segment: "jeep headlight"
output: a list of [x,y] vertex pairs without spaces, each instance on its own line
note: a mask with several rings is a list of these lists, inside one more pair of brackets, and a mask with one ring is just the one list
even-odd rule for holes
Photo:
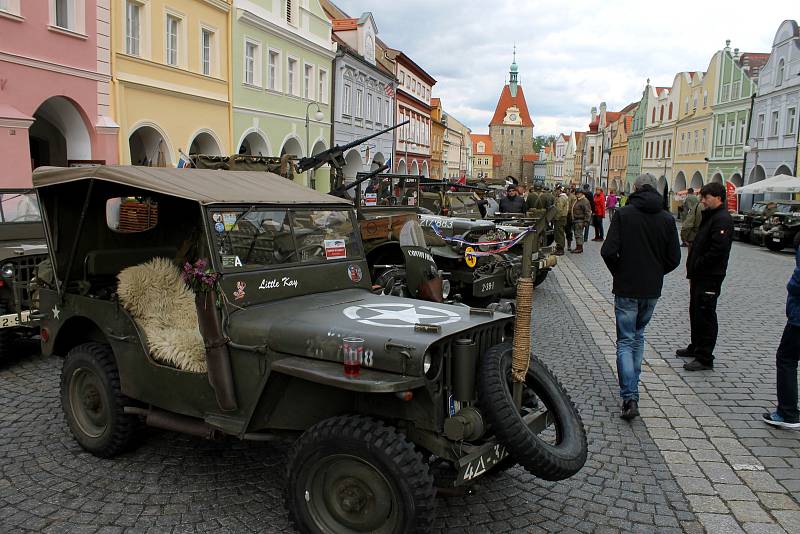
[[0,270],[0,274],[3,278],[8,279],[13,279],[14,275],[14,265],[10,263],[5,263]]
[[432,367],[432,357],[429,351],[424,354],[423,361],[423,371],[426,376],[431,369]]
[[451,289],[451,284],[450,280],[444,279],[442,282],[442,296],[445,301],[449,296]]

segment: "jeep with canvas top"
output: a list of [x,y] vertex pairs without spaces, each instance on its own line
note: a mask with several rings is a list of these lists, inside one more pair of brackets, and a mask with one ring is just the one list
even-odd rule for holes
[[430,530],[434,521],[436,487],[432,467],[448,469],[450,485],[466,485],[490,470],[518,463],[542,479],[559,480],[573,475],[586,463],[586,436],[579,414],[555,376],[528,350],[518,354],[531,322],[493,311],[374,294],[352,203],[305,188],[271,173],[99,166],[91,168],[39,168],[32,177],[41,202],[53,275],[51,284],[40,289],[42,353],[64,357],[59,393],[67,424],[78,444],[93,454],[108,459],[134,446],[144,424],[206,438],[228,436],[244,440],[265,440],[276,433],[298,436],[286,464],[286,503],[291,520],[302,532],[406,532]]

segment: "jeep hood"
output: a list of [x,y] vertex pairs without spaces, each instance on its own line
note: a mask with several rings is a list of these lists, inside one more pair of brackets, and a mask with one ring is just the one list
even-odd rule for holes
[[[231,314],[229,332],[232,341],[238,344],[267,347],[274,352],[330,361],[341,361],[340,347],[342,338],[355,337],[364,339],[365,365],[372,368],[415,376],[421,376],[424,352],[434,343],[444,338],[475,329],[480,330],[501,329],[512,317],[498,312],[493,315],[471,314],[469,307],[441,304],[390,296],[376,295],[364,289],[349,289],[296,297],[241,309]],[[414,324],[439,325],[439,332],[418,332]]]

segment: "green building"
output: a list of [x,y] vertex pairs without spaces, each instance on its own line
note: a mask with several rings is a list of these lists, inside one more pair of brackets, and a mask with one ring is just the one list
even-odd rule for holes
[[[231,49],[232,59],[232,139],[239,153],[269,156],[291,155],[301,157],[320,152],[330,147],[332,62],[335,54],[331,36],[331,23],[317,0],[305,2],[275,2],[271,0],[235,0]],[[326,166],[294,178],[301,183],[326,192],[329,188],[329,172]]]
[[709,159],[709,175],[712,181],[724,183],[731,180],[736,186],[743,186],[742,171],[744,152],[744,146],[747,142],[748,127],[752,96],[757,90],[756,82],[742,66],[741,57],[737,48],[732,55],[728,40],[721,57],[716,98],[712,107],[713,119],[713,144]]
[[646,114],[648,107],[648,100],[652,90],[648,78],[648,83],[644,90],[638,107],[633,117],[631,127],[631,131],[628,137],[627,154],[626,181],[625,191],[633,191],[633,182],[640,173],[641,175],[642,161],[643,136],[645,131],[646,118]]

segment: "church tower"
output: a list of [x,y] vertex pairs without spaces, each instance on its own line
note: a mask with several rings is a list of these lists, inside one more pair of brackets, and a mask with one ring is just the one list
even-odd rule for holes
[[497,178],[513,177],[521,183],[530,184],[533,179],[532,164],[526,176],[523,171],[523,163],[525,155],[532,160],[534,154],[533,141],[533,131],[534,125],[529,113],[522,86],[519,83],[519,70],[516,62],[514,49],[514,57],[509,72],[509,83],[503,87],[494,115],[489,125],[489,132],[496,156],[501,160],[494,173]]

